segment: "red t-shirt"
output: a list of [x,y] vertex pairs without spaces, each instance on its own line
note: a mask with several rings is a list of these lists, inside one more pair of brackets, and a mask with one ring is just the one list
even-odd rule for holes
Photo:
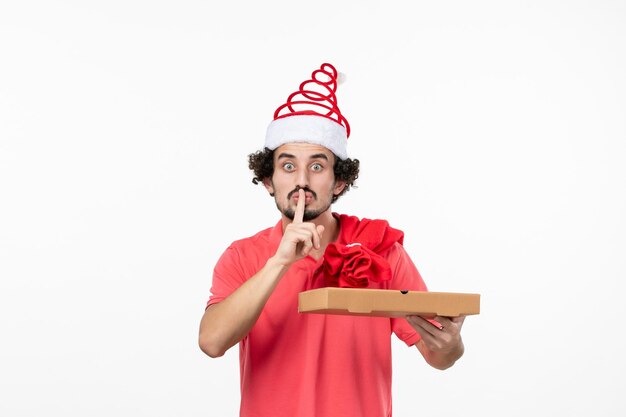
[[[391,380],[392,373],[390,336],[392,332],[411,347],[420,337],[405,319],[398,319],[298,313],[298,292],[325,287],[322,266],[323,258],[318,261],[308,257],[294,263],[275,288],[254,327],[240,343],[241,417],[391,417]],[[261,269],[269,258],[274,255],[282,237],[282,224],[279,220],[277,225],[248,238],[234,242],[221,257],[215,267],[209,305],[220,302]],[[426,287],[419,273],[400,243],[396,243],[383,255],[392,267],[392,280],[379,283],[371,282],[369,288],[412,290],[426,291]],[[344,240],[341,229],[337,242],[347,244]]]

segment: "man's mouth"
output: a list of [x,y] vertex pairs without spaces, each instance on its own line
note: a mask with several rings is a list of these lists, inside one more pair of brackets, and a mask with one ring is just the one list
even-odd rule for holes
[[[305,193],[305,205],[307,205],[311,203],[314,199],[313,195],[310,193]],[[299,195],[298,193],[294,193],[292,196],[292,198],[296,204],[298,204],[297,203],[299,199]]]
[[[316,199],[316,193],[311,190],[307,189],[304,189],[305,193],[305,204],[309,204],[311,202],[315,199]],[[296,203],[297,203],[299,196],[299,192],[298,192],[300,188],[299,187],[289,193],[288,195],[288,199],[292,199],[293,198]]]

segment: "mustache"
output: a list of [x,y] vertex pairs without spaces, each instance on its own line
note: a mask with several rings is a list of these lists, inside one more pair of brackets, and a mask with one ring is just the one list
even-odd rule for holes
[[307,187],[302,187],[296,186],[296,188],[290,192],[289,193],[287,197],[288,199],[292,199],[290,198],[301,189],[302,189],[306,192],[307,192],[311,193],[314,199],[317,199],[317,194],[312,190]]

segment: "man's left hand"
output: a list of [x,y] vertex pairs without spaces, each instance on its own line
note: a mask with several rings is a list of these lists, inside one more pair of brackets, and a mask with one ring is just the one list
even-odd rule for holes
[[435,325],[428,320],[419,316],[407,316],[407,320],[411,325],[420,335],[421,339],[416,345],[428,363],[432,366],[438,369],[445,369],[453,365],[455,361],[463,355],[464,347],[460,332],[465,318],[464,316],[451,318],[439,316],[434,317]]

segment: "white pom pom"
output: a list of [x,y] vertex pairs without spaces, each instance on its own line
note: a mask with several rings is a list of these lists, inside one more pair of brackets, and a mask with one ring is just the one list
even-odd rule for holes
[[346,82],[347,81],[347,77],[345,73],[339,72],[338,71],[337,78],[337,84],[340,85]]

